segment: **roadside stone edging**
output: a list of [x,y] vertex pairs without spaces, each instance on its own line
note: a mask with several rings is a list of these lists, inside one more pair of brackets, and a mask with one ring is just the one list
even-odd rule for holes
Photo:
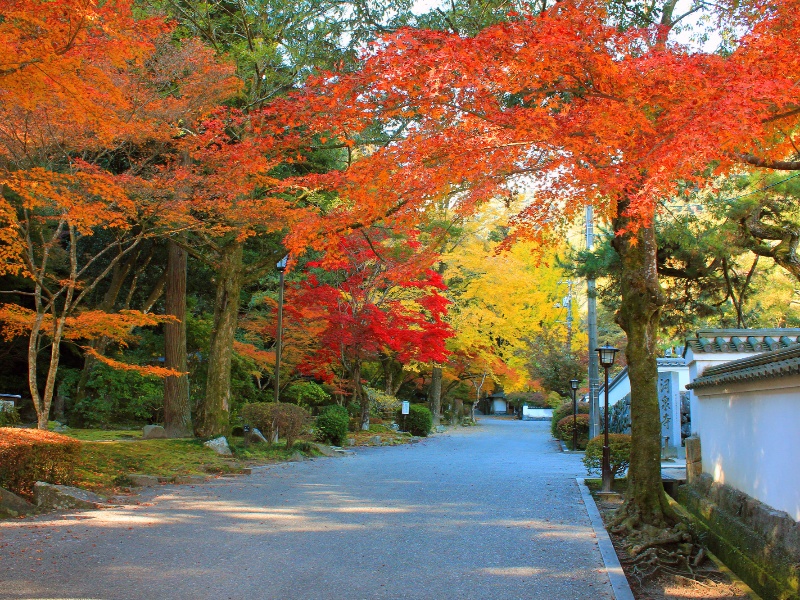
[[595,533],[598,545],[612,588],[616,600],[634,600],[633,594],[606,529],[599,511],[583,477],[576,478],[588,515]]

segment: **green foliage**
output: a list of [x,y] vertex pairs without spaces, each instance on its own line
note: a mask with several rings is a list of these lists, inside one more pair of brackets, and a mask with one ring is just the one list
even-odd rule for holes
[[555,409],[561,406],[564,402],[564,397],[557,392],[552,391],[546,396],[546,401],[547,407]]
[[331,397],[329,393],[320,385],[311,381],[298,381],[289,385],[286,390],[282,393],[282,397],[289,399],[300,406],[311,407],[322,405],[329,401]]
[[74,404],[70,399],[80,374],[79,371],[62,369],[63,377],[59,392],[67,397],[66,405],[71,414],[71,420],[93,427],[106,427],[113,423],[144,423],[158,419],[159,414],[163,407],[163,380],[153,377],[145,377],[133,371],[115,369],[98,362],[93,368],[86,387],[87,396]]
[[420,404],[411,404],[409,408],[409,415],[396,414],[397,423],[401,426],[401,430],[409,432],[413,435],[425,437],[430,433],[433,421],[431,412],[427,407]]
[[[589,414],[579,414],[574,419],[577,426],[577,449],[585,449],[588,442],[589,428]],[[558,438],[565,442],[571,450],[576,450],[572,447],[573,431],[573,415],[565,417],[558,422],[557,427]]]
[[[612,478],[615,478],[626,471],[630,463],[631,440],[631,436],[627,434],[609,434],[609,441],[610,457],[609,461]],[[601,434],[588,442],[583,460],[589,474],[601,472],[602,466],[602,454],[604,438]]]
[[74,474],[74,467],[80,453],[81,443],[69,437],[51,432],[33,429],[0,428],[0,486],[26,498],[31,499],[33,495],[33,486],[36,481],[42,481],[59,484],[71,484]]
[[[554,409],[551,422],[551,433],[554,438],[558,438],[558,424],[564,417],[573,415],[573,405],[571,401],[565,402],[558,407]],[[589,404],[584,402],[577,402],[578,414],[589,414]]]
[[322,441],[328,441],[334,445],[342,446],[347,437],[349,421],[349,416],[346,408],[338,405],[333,405],[325,408],[317,418],[316,425],[318,435]]
[[12,407],[4,408],[0,407],[0,427],[13,427],[19,425],[20,419],[18,411],[15,405]]
[[370,410],[372,415],[378,417],[385,417],[390,418],[398,409],[401,403],[396,397],[374,388],[364,386],[364,390],[370,401]]

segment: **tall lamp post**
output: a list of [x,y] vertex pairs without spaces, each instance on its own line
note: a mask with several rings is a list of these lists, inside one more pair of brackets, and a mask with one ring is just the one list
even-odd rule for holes
[[605,402],[604,425],[604,440],[602,462],[602,493],[608,494],[612,493],[612,483],[610,465],[609,426],[609,369],[614,364],[616,353],[620,350],[607,344],[595,349],[599,357],[600,365],[604,368],[605,376]]
[[284,290],[284,273],[286,269],[288,261],[288,254],[277,263],[276,267],[279,273],[279,293],[278,304],[277,327],[276,360],[274,382],[274,392],[275,402],[280,402],[280,384],[279,380],[282,350],[283,316]]
[[573,407],[573,421],[572,444],[572,449],[573,451],[577,450],[577,402],[576,393],[578,388],[579,382],[577,379],[570,379],[570,385],[572,393]]

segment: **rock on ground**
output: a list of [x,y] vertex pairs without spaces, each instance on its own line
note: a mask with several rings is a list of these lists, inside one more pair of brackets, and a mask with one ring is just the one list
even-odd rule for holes
[[205,442],[204,445],[205,446],[212,449],[218,454],[224,456],[232,456],[232,452],[225,437],[221,435],[221,437],[210,440]]
[[35,513],[36,507],[24,499],[11,492],[0,487],[0,518],[9,517],[15,517]]
[[143,428],[143,439],[167,439],[168,437],[166,431],[163,426],[153,425],[148,425]]
[[88,508],[96,508],[105,502],[105,499],[91,492],[73,487],[42,482],[36,482],[34,485],[34,496],[37,506],[44,508],[59,510],[79,509]]

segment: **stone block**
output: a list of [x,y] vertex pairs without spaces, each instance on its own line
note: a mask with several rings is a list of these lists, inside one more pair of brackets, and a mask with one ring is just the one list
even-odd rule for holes
[[36,512],[35,506],[24,499],[11,492],[0,487],[0,518],[5,517],[16,517],[22,515],[32,514]]
[[701,461],[701,452],[700,437],[692,436],[685,439],[686,460],[687,464]]
[[347,441],[348,446],[354,446],[356,445],[356,441],[355,438],[348,438]]
[[290,457],[288,460],[291,462],[300,462],[305,460],[305,457],[299,452],[295,451]]
[[315,449],[319,452],[324,456],[331,457],[335,456],[336,454],[331,447],[323,444],[317,443],[312,443]]
[[159,478],[155,476],[151,475],[139,474],[130,474],[126,476],[133,486],[142,487],[151,487],[155,486],[159,484]]
[[232,453],[225,437],[221,435],[221,437],[210,440],[205,442],[204,445],[214,451],[218,454],[224,456],[232,456]]
[[687,478],[687,483],[692,483],[702,475],[702,462],[695,462],[689,463],[687,462],[686,472]]
[[268,441],[259,429],[254,428],[246,434],[248,442],[253,443],[268,443]]
[[373,436],[370,440],[371,443],[376,445],[380,445],[382,440],[381,436]]
[[50,509],[61,510],[97,508],[106,501],[105,499],[93,493],[81,489],[68,486],[45,483],[46,482],[36,482],[34,485],[34,496],[37,506]]
[[143,432],[142,439],[167,439],[167,434],[165,430],[162,426],[156,425],[148,425],[143,428]]

